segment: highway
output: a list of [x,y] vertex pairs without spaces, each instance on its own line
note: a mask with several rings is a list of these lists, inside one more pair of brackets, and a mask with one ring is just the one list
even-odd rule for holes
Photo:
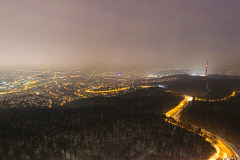
[[219,139],[230,146],[233,150],[235,154],[238,159],[239,160],[240,160],[240,150],[237,149],[237,147],[229,142],[228,142],[223,139],[219,137],[218,136]]
[[[236,158],[239,160],[240,160],[240,152],[234,145],[219,137],[207,131],[203,130],[201,130],[202,132],[201,136],[205,136],[206,141],[208,141],[215,147],[216,151],[216,153],[208,160],[216,160],[219,158],[225,159],[232,158]],[[177,123],[178,122],[180,122],[179,118],[180,114],[183,109],[185,104],[193,100],[193,97],[185,95],[185,97],[177,106],[166,113],[166,117],[170,117],[176,120],[176,124],[169,120],[168,121],[168,122],[186,129],[196,133],[196,128],[199,128],[194,126],[193,125],[193,129],[185,128],[183,124],[182,126],[181,123]],[[220,100],[225,100],[231,97],[235,96],[235,92],[236,94],[235,90],[231,95],[225,98],[224,98]],[[209,137],[216,137],[216,143],[213,143]],[[205,99],[199,99],[197,100],[201,100],[205,101]]]
[[181,112],[183,108],[186,103],[193,100],[193,97],[187,96],[185,96],[184,100],[181,101],[176,107],[169,111],[165,114],[167,117],[171,117],[175,119],[177,121],[179,121],[180,112]]
[[237,94],[235,93],[240,93],[240,91],[233,91],[232,94],[226,97],[219,99],[202,99],[204,98],[195,97],[195,100],[202,101],[208,101],[212,102],[219,101],[225,101],[232,97],[233,97]]
[[131,87],[125,87],[123,88],[113,89],[109,90],[99,91],[90,90],[86,90],[86,92],[91,93],[107,93],[114,92],[123,91],[128,89]]

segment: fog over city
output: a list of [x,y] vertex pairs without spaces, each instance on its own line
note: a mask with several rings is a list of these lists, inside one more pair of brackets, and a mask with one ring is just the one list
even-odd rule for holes
[[240,0],[234,0],[229,1],[223,0],[169,0],[165,1],[151,0],[146,1],[142,0],[67,0],[54,0],[50,1],[44,0],[2,0],[0,3],[0,52],[1,56],[0,61],[1,66],[18,65],[41,66],[45,65],[50,66],[77,66],[81,67],[90,66],[144,66],[169,67],[199,67],[204,66],[207,60],[210,59],[212,69],[217,68],[230,68],[239,64],[240,54],[240,29]]

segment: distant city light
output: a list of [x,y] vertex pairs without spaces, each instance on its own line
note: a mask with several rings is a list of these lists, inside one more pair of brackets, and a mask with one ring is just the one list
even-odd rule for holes
[[149,78],[157,78],[158,76],[157,75],[149,74],[146,76]]
[[193,97],[190,97],[186,100],[188,101],[192,101],[193,99]]
[[165,87],[164,85],[158,85],[158,87],[162,88],[166,88]]

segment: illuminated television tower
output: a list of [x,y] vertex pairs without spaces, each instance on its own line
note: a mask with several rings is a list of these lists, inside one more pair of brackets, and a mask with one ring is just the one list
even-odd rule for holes
[[209,61],[209,59],[207,62],[205,75],[206,77],[208,73]]
[[207,76],[208,72],[209,63],[209,59],[207,62],[205,75],[206,79],[205,77],[206,83],[206,93],[205,91],[204,95],[208,95],[210,92],[210,90]]

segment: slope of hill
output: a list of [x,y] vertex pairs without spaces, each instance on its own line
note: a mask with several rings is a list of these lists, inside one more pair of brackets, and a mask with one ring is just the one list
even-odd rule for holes
[[236,96],[229,99],[225,101],[217,101],[213,102],[203,101],[193,101],[191,105],[188,106],[182,111],[180,119],[184,122],[186,123],[190,123],[194,124],[211,132],[222,137],[230,142],[234,143],[234,144],[240,148],[240,121],[239,117],[240,113],[240,96],[239,92]]
[[[240,88],[240,79],[239,77],[231,76],[211,75],[210,75],[206,78],[207,77],[192,76],[186,75],[183,75],[179,76],[175,76],[176,80],[167,82],[164,83],[166,84],[168,89],[184,94],[200,97],[207,98],[221,98],[229,95],[235,90],[239,90]],[[208,89],[208,93],[206,93],[207,91]]]

